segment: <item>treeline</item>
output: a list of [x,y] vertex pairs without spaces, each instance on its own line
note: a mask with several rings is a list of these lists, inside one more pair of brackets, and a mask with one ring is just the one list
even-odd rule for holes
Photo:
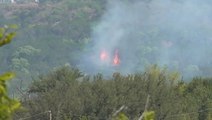
[[[0,26],[11,24],[16,24],[20,27],[17,31],[17,35],[13,43],[8,46],[4,46],[0,54],[1,64],[0,62],[1,69],[0,71],[15,70],[18,74],[18,79],[22,79],[27,76],[35,76],[38,74],[43,73],[55,67],[69,63],[86,69],[87,65],[84,65],[81,61],[83,55],[90,55],[95,51],[94,46],[95,42],[92,37],[92,33],[97,30],[94,28],[101,22],[102,18],[107,11],[107,4],[108,0],[42,0],[38,6],[34,7],[21,8],[13,7],[16,5],[0,5]],[[170,67],[176,69],[189,76],[196,75],[199,73],[204,76],[208,75],[212,72],[211,68],[210,57],[202,58],[207,61],[202,62],[203,66],[189,61],[187,60],[198,55],[189,53],[193,51],[192,49],[188,51],[181,48],[188,48],[184,45],[190,45],[190,40],[197,39],[200,41],[207,38],[200,38],[192,36],[194,35],[198,35],[195,30],[192,29],[175,31],[175,28],[169,27],[162,29],[159,27],[143,27],[144,21],[140,21],[141,27],[142,28],[128,34],[133,37],[123,39],[122,43],[126,43],[123,48],[129,47],[129,40],[131,46],[133,46],[132,51],[128,50],[120,49],[120,52],[134,56],[136,56],[136,70],[142,70],[144,65],[154,64],[161,60],[160,52],[162,49],[164,53],[180,49],[179,53],[183,53],[185,57],[173,55],[170,53]],[[210,36],[211,34],[207,24],[204,33],[206,33]],[[168,46],[175,43],[174,47],[161,49],[162,45]],[[138,0],[124,0],[126,5]],[[207,57],[211,55],[210,49],[205,51]],[[210,48],[210,43],[205,43],[206,48]],[[169,40],[169,36],[173,36],[173,40]],[[143,19],[148,21],[148,17]],[[147,4],[151,5],[151,2]],[[26,78],[30,80],[30,77]]]
[[45,72],[54,67],[68,63],[77,65],[79,60],[80,55],[87,50],[85,46],[91,43],[90,35],[92,31],[92,26],[94,26],[104,11],[106,3],[106,0],[64,0],[42,0],[40,4],[35,7],[19,8],[15,7],[20,4],[8,5],[0,5],[0,18],[1,16],[0,25],[2,27],[5,25],[16,24],[20,27],[17,31],[17,35],[13,43],[10,44],[10,46],[4,46],[0,55],[0,59],[3,61],[0,64],[2,72],[3,71],[11,69],[19,73],[20,76],[34,75]]
[[[92,33],[96,31],[95,27],[101,22],[102,18],[107,11],[107,4],[108,0],[42,0],[38,6],[34,7],[21,8],[13,7],[16,5],[0,5],[0,26],[13,23],[18,25],[17,35],[13,43],[8,46],[4,46],[0,55],[1,62],[0,63],[1,68],[0,72],[11,70],[16,71],[18,81],[25,79],[29,79],[33,76],[43,73],[55,67],[68,63],[79,67],[89,71],[90,67],[86,64],[91,62],[81,62],[85,55],[92,56],[94,51],[96,51],[94,46],[95,42]],[[130,37],[122,40],[123,46],[119,46],[122,53],[123,60],[126,59],[123,63],[131,65],[131,61],[127,59],[128,55],[135,57],[135,65],[131,66],[136,66],[134,70],[137,71],[143,70],[143,67],[150,64],[155,64],[158,62],[163,61],[160,54],[170,54],[169,66],[171,68],[176,69],[189,77],[195,75],[209,76],[212,71],[211,68],[211,57],[207,57],[211,55],[210,49],[202,52],[207,53],[206,57],[207,58],[201,58],[208,61],[193,63],[188,60],[194,60],[190,58],[197,57],[197,54],[191,54],[194,49],[184,50],[185,47],[191,43],[189,40],[197,39],[197,41],[202,41],[201,39],[207,40],[204,38],[195,37],[192,35],[198,35],[195,30],[192,29],[175,31],[175,28],[170,27],[166,27],[162,29],[160,27],[156,27],[146,26],[144,21],[142,21],[138,24],[143,26],[135,32],[129,32]],[[182,56],[168,53],[179,49],[182,50],[175,53],[182,53]],[[125,0],[124,4],[130,4],[138,0]],[[210,31],[206,23],[205,34],[211,35]],[[210,48],[210,43],[203,43],[205,44],[204,48]],[[126,50],[122,48],[132,47],[132,50]],[[163,46],[168,46],[174,44],[173,47],[163,48]],[[169,40],[170,36],[173,36],[173,40]],[[148,17],[143,19],[148,21]],[[28,83],[30,81],[24,81],[24,83]],[[144,0],[150,5],[152,4]]]
[[19,27],[16,31],[16,36],[13,41],[10,45],[2,46],[0,54],[0,67],[1,65],[0,73],[7,71],[12,71],[16,72],[16,78],[12,82],[9,87],[9,91],[11,95],[16,96],[21,93],[19,93],[16,88],[20,88],[20,86],[23,86],[22,89],[27,89],[27,87],[31,82],[31,77],[34,76],[45,73],[51,69],[58,66],[68,63],[72,65],[79,65],[80,57],[82,54],[88,51],[87,46],[88,48],[91,43],[90,35],[92,31],[92,28],[100,18],[104,11],[106,3],[105,4],[106,0],[88,0],[84,1],[80,0],[42,0],[39,5],[36,5],[36,7],[20,7],[19,4],[0,4],[0,27],[4,27],[6,25],[15,24]]
[[[144,111],[152,113],[151,119],[160,120],[212,120],[212,78],[194,78],[188,83],[184,82],[180,77],[178,73],[170,72],[165,69],[161,69],[155,65],[148,68],[142,73],[127,75],[122,75],[119,73],[114,73],[110,78],[106,79],[100,74],[93,76],[87,76],[85,75],[77,69],[68,67],[63,67],[51,72],[47,75],[43,75],[38,78],[36,78],[25,94],[21,97],[22,104],[24,108],[15,114],[15,119],[27,118],[33,120],[49,120],[49,112],[51,110],[52,120],[106,120],[110,119],[119,120],[138,120],[138,119]],[[150,96],[148,102],[147,101],[147,96]]]

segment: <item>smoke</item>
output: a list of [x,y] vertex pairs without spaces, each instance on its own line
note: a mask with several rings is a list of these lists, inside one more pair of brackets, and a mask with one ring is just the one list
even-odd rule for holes
[[[208,75],[212,70],[208,67],[212,66],[212,50],[211,46],[212,40],[212,2],[209,0],[151,0],[110,0],[108,2],[107,9],[99,22],[99,24],[93,28],[92,39],[94,44],[90,53],[84,56],[87,60],[83,59],[84,66],[84,70],[90,72],[102,72],[108,71],[112,72],[117,71],[123,73],[132,73],[142,71],[147,66],[151,64],[157,64],[161,66],[166,66],[170,69],[179,71],[184,77],[191,77],[201,75]],[[115,68],[109,65],[102,64],[99,60],[99,55],[102,50],[107,51],[111,57],[116,49],[119,51],[121,62],[120,66]]]

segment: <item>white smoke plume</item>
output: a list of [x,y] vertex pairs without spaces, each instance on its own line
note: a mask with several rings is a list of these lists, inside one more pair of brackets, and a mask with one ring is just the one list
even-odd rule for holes
[[[208,0],[148,0],[110,0],[108,2],[107,9],[99,22],[99,24],[93,28],[92,39],[94,43],[92,52],[88,55],[90,59],[85,62],[84,67],[89,72],[111,71],[112,72],[116,71],[124,73],[130,73],[139,72],[143,70],[145,66],[152,64],[157,64],[161,66],[166,66],[170,69],[177,70],[182,73],[183,76],[190,77],[201,75],[210,75],[212,63],[212,46],[211,48],[212,40],[212,1]],[[117,49],[120,54],[121,63],[119,67],[114,67],[102,64],[97,58],[102,50],[107,50],[111,57]]]

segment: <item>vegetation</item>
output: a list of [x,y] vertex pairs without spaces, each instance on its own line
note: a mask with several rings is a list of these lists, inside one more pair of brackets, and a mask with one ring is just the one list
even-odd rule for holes
[[14,23],[19,25],[19,31],[17,31],[17,35],[13,43],[7,48],[3,49],[7,54],[0,55],[0,58],[10,59],[1,64],[3,70],[9,66],[16,71],[22,71],[20,76],[25,76],[29,73],[38,74],[46,72],[54,67],[68,63],[76,65],[79,61],[80,55],[84,51],[86,51],[85,45],[87,45],[91,43],[90,35],[92,30],[92,26],[97,22],[103,12],[105,5],[106,0],[72,0],[52,1],[46,0],[41,2],[38,6],[34,7],[30,6],[32,4],[23,4],[25,5],[30,5],[26,8],[20,7],[21,3],[13,5],[9,5],[5,6],[0,4],[0,14],[1,18],[0,23],[1,25]]
[[[191,82],[187,83],[183,82],[175,72],[169,72],[165,69],[160,69],[156,66],[152,66],[143,73],[124,76],[118,73],[114,73],[112,78],[108,79],[104,79],[101,74],[91,77],[83,75],[78,69],[67,67],[63,67],[49,73],[49,74],[41,76],[33,82],[28,91],[26,96],[22,99],[22,105],[29,110],[19,116],[20,119],[24,116],[32,116],[37,113],[42,113],[51,110],[52,112],[52,117],[56,120],[76,119],[97,120],[103,119],[102,120],[114,118],[116,120],[138,119],[145,110],[144,117],[145,120],[151,120],[155,119],[166,120],[177,120],[181,119],[192,120],[210,120],[212,112],[211,110],[212,104],[212,84],[211,79],[194,78]],[[49,114],[43,114],[30,119],[35,120],[40,119],[45,120],[49,120]],[[146,107],[146,100],[148,95],[150,96],[147,108]],[[120,111],[117,114],[116,111]]]
[[0,65],[1,67],[0,72],[8,71],[11,70],[15,72],[17,76],[12,82],[9,87],[10,87],[9,93],[14,96],[19,97],[24,94],[20,91],[26,91],[29,84],[31,84],[31,78],[36,76],[40,74],[46,73],[53,68],[67,63],[73,65],[78,65],[81,58],[82,53],[89,51],[84,47],[91,44],[90,34],[92,27],[98,20],[103,12],[105,4],[104,5],[105,0],[88,0],[84,1],[80,0],[70,0],[54,1],[44,0],[38,5],[32,6],[32,4],[25,1],[26,3],[21,2],[17,1],[17,4],[0,4],[0,26],[13,23],[18,25],[19,29],[17,30],[17,34],[13,42],[9,46],[5,46],[1,49],[0,58],[1,60]]
[[[93,30],[102,19],[102,15],[106,12],[107,2],[108,0],[41,0],[39,5],[35,3],[33,7],[30,1],[27,5],[28,0],[19,0],[19,3],[10,5],[11,4],[0,4],[0,25],[15,23],[19,25],[19,31],[17,31],[17,35],[13,43],[3,49],[0,55],[2,62],[0,63],[2,71],[7,71],[9,68],[17,72],[17,79],[22,80],[27,83],[28,83],[27,79],[31,79],[31,76],[34,76],[45,73],[55,67],[63,65],[67,63],[74,66],[78,66],[83,69],[87,67],[82,63],[83,55],[89,55],[93,53],[90,51],[95,51],[92,35]],[[153,27],[144,27],[141,23],[141,28],[134,32],[129,32],[129,36],[136,36],[132,38],[123,38],[124,49],[125,47],[129,47],[129,43],[125,41],[129,40],[134,51],[121,49],[125,54],[134,54],[131,56],[136,56],[135,66],[135,71],[139,71],[143,70],[143,66],[147,66],[151,64],[155,64],[159,61],[161,61],[160,55],[160,51],[171,51],[172,49],[183,50],[178,52],[184,53],[184,56],[176,55],[171,56],[169,60],[170,64],[169,68],[177,68],[182,74],[187,73],[198,75],[197,73],[201,73],[201,75],[210,75],[211,70],[209,66],[210,66],[211,57],[203,58],[208,60],[203,64],[192,63],[188,61],[191,51],[184,50],[189,43],[189,40],[196,38],[192,35],[198,35],[196,32],[190,29],[176,31],[175,28],[162,29]],[[166,40],[170,36],[178,34],[174,40]],[[211,35],[210,29],[206,26],[207,34]],[[207,50],[206,52],[209,56],[211,50]],[[130,4],[130,0],[124,0],[129,4]],[[167,31],[173,31],[177,33],[170,33]],[[161,50],[162,45],[167,46]],[[207,48],[210,43],[205,43]],[[130,63],[125,66],[132,66]],[[174,43],[178,40],[178,44]],[[124,55],[121,57],[129,57]],[[125,62],[128,63],[127,59]]]
[[[16,101],[18,100],[11,99],[8,95],[7,91],[7,87],[6,82],[11,79],[15,76],[15,74],[11,72],[7,72],[1,75],[0,76],[0,120],[10,120],[12,117],[12,115],[16,109],[17,110],[20,106],[20,102]],[[15,34],[16,33],[12,32],[6,33],[7,29],[3,28],[0,28],[0,46],[2,46],[6,44],[10,43],[10,42],[13,38]]]
[[[179,56],[171,56],[170,60],[171,68],[175,67],[181,69],[181,72],[189,72],[198,76],[197,72],[201,71],[203,75],[211,74],[212,70],[210,65],[212,57],[207,57],[207,67],[203,67],[190,63],[191,56],[189,51],[184,50],[190,39],[198,39],[192,35],[201,34],[191,30],[172,33],[167,35],[179,34],[176,40],[180,43],[174,47],[171,46],[175,43],[171,40],[165,40],[170,37],[160,33],[169,33],[169,29],[150,28],[133,32],[129,32],[129,37],[132,33],[135,38],[122,38],[130,40],[137,58],[136,63],[136,71],[143,70],[143,72],[123,74],[116,71],[110,76],[103,74],[90,75],[80,69],[84,67],[80,62],[83,58],[84,53],[90,55],[91,51],[95,51],[94,44],[92,37],[92,30],[100,20],[105,11],[107,0],[40,0],[39,4],[21,0],[19,4],[0,4],[0,26],[13,23],[18,24],[20,29],[14,32],[17,26],[13,25],[0,28],[0,44],[1,48],[0,57],[0,72],[3,73],[0,77],[0,120],[14,119],[19,120],[23,119],[38,120],[119,120],[212,120],[212,78],[203,76],[191,78],[186,80],[177,72],[172,72],[168,69],[153,64],[160,59],[154,56],[160,52],[160,47],[164,45],[163,51],[166,51],[179,49],[185,52],[186,58]],[[12,72],[3,72],[13,70],[17,74],[13,81],[9,84],[5,83],[16,75]],[[207,31],[208,36],[211,35],[211,27],[201,28]],[[100,72],[105,68],[97,68],[89,64],[91,69],[96,69]],[[9,97],[10,96],[18,97],[21,103]],[[122,49],[119,49],[127,54],[133,51]],[[131,65],[130,61],[122,61],[130,64],[125,64],[126,68]],[[123,45],[129,46],[128,42],[123,41]],[[16,110],[20,107],[20,103],[25,109]],[[129,5],[131,0],[125,0]],[[122,69],[122,65],[120,67],[116,69]],[[144,71],[144,66],[148,66]],[[7,92],[7,86],[9,86],[9,90]],[[204,51],[210,54],[210,51]],[[14,42],[10,43],[13,38]],[[150,3],[148,0],[145,3]],[[204,21],[206,26],[207,21]]]

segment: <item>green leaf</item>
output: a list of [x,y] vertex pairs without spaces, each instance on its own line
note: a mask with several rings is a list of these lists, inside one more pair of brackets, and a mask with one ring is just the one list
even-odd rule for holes
[[21,106],[20,102],[16,101],[18,100],[13,100],[13,104],[10,109],[12,110],[10,111],[13,111],[17,109]]
[[7,72],[1,75],[0,76],[0,81],[5,81],[11,79],[15,77],[15,73],[11,72]]
[[6,90],[5,90],[4,86],[0,85],[0,96],[1,96],[5,94],[6,94]]
[[14,37],[15,37],[16,33],[14,32],[5,33],[5,28],[0,28],[0,47],[11,42]]
[[2,39],[4,35],[5,31],[5,29],[4,28],[0,28],[0,39]]
[[154,120],[155,116],[155,112],[153,111],[148,111],[144,113],[144,120]]

